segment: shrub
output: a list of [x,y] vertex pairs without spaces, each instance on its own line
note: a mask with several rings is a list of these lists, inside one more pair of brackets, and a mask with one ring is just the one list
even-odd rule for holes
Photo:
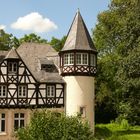
[[17,133],[17,136],[19,140],[94,140],[93,133],[89,125],[86,121],[82,121],[82,120],[79,116],[77,117],[67,117],[62,113],[55,112],[43,110],[42,111],[38,111],[36,110],[33,114],[31,118],[29,125],[24,128],[19,129]]

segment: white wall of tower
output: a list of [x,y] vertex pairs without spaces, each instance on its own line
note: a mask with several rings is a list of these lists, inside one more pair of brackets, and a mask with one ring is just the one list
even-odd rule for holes
[[86,114],[85,115],[86,119],[89,121],[90,125],[94,126],[94,88],[95,90],[94,83],[94,77],[84,76],[65,76],[64,79],[66,83],[66,114],[72,116],[70,115],[75,115],[80,111],[80,107],[85,107]]

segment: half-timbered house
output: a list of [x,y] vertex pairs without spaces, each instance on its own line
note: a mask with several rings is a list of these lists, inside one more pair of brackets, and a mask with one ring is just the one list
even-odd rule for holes
[[92,125],[94,124],[94,77],[96,73],[96,57],[97,53],[96,49],[93,44],[87,29],[79,11],[78,11],[75,16],[67,36],[67,39],[63,48],[59,53],[54,50],[50,45],[33,43],[25,43],[18,47],[18,49],[13,48],[9,51],[0,51],[0,140],[11,140],[13,132],[17,128],[25,126],[29,122],[31,109],[38,108],[46,108],[57,109],[61,111],[65,111],[67,115],[73,115],[79,112],[83,115],[83,117],[87,118]]

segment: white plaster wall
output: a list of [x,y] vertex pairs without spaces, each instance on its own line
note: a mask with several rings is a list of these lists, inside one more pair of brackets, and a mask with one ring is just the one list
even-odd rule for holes
[[86,107],[86,117],[89,122],[91,126],[94,126],[94,92],[95,88],[94,83],[94,77],[84,76],[65,76],[64,79],[65,80],[67,84],[66,89],[66,114],[69,115],[75,115],[80,111],[80,107]]

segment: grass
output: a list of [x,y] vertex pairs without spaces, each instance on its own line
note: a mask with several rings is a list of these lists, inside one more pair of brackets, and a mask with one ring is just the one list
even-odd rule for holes
[[140,140],[140,126],[130,126],[124,129],[125,128],[120,125],[115,123],[111,123],[109,124],[97,124],[95,130],[95,137],[99,140]]

